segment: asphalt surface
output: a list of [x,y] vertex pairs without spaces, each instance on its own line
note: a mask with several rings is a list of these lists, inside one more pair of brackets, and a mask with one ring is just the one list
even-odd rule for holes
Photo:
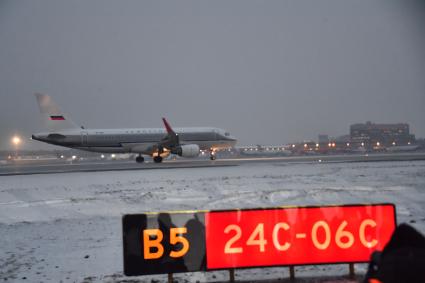
[[228,158],[218,159],[213,161],[202,159],[187,159],[167,160],[162,163],[146,162],[141,164],[137,163],[133,160],[91,160],[77,161],[55,160],[19,160],[0,164],[0,176],[17,175],[44,174],[59,173],[82,172],[111,171],[134,170],[170,169],[183,168],[194,168],[211,167],[236,166],[248,163],[319,163],[342,162],[368,162],[391,161],[402,161],[425,160],[425,152],[413,153],[379,154],[343,155],[326,155],[269,157],[256,157]]
[[0,166],[0,176],[17,175],[43,174],[60,173],[83,172],[112,171],[134,170],[165,169],[206,167],[227,166],[233,166],[238,165],[234,162],[210,161],[200,161],[198,160],[190,162],[186,161],[174,161],[159,163],[160,164],[151,162],[147,163],[139,164],[134,161],[119,161],[86,161],[82,162],[78,161],[69,162],[51,162],[47,163],[43,162],[33,162],[9,164]]

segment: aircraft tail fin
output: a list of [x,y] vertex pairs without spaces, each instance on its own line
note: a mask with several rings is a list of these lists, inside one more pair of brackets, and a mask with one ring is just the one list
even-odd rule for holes
[[41,112],[44,125],[49,131],[57,131],[69,129],[74,129],[81,128],[70,119],[66,116],[52,99],[49,95],[37,93],[35,95]]

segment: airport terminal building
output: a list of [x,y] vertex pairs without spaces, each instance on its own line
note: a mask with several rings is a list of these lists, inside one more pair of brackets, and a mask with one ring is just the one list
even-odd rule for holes
[[373,147],[377,145],[386,147],[389,146],[401,146],[413,144],[415,143],[415,137],[412,133],[411,135],[409,129],[409,124],[405,123],[391,124],[376,124],[369,121],[363,124],[354,124],[350,126],[350,136],[351,142],[360,145],[367,147]]

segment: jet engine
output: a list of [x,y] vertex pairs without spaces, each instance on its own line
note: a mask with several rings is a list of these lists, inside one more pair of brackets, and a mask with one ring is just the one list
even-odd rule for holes
[[198,156],[200,152],[200,149],[198,145],[194,144],[189,144],[187,145],[183,145],[179,146],[175,149],[173,153],[179,155],[179,156],[189,158]]

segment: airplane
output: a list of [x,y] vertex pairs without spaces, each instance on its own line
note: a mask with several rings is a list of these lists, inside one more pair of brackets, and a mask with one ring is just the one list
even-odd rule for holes
[[136,162],[140,163],[144,162],[144,155],[148,155],[152,157],[155,163],[160,163],[172,153],[181,157],[192,158],[199,156],[201,150],[209,151],[211,161],[216,159],[215,152],[219,149],[224,149],[233,147],[237,142],[236,138],[226,131],[222,129],[209,127],[195,127],[177,128],[173,129],[165,118],[162,118],[163,122],[165,128],[105,129],[86,129],[82,126],[78,126],[65,114],[61,110],[49,95],[37,93],[35,95],[46,127],[50,131],[46,132],[33,134],[31,139],[51,144],[76,149],[94,152],[105,153],[137,153]]

